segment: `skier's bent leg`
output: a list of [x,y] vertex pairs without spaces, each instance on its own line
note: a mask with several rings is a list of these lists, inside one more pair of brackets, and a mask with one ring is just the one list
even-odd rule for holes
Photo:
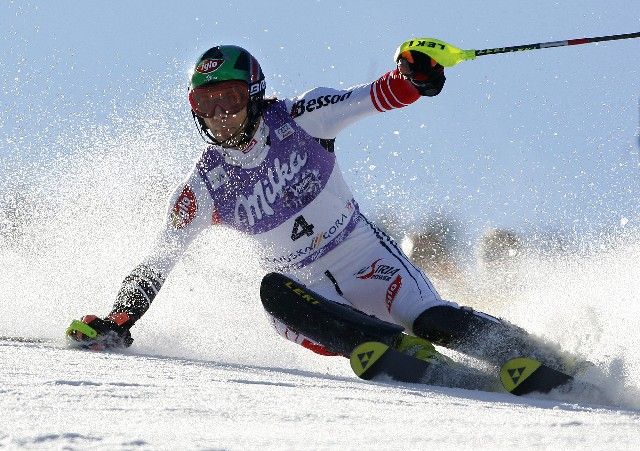
[[573,359],[559,351],[558,347],[530,334],[524,330],[508,322],[474,310],[467,307],[460,307],[449,305],[440,305],[429,308],[417,317],[413,325],[413,333],[438,345],[444,346],[481,359],[499,366],[505,363],[510,358],[523,356],[536,358],[551,366],[564,370]]
[[[430,361],[439,361],[445,363],[451,363],[450,359],[439,353],[429,341],[418,337],[399,332],[396,329],[395,334],[390,336],[389,344],[396,349],[401,352],[421,360]],[[312,351],[317,354],[325,356],[348,356],[346,354],[334,351],[329,347],[304,335],[268,313],[266,313],[275,329],[278,334],[286,339],[302,346]]]
[[280,335],[320,354],[349,356],[352,350],[358,345],[367,341],[380,341],[402,352],[422,360],[449,362],[447,358],[441,355],[427,340],[402,333],[404,327],[381,320],[345,304],[330,300],[315,292],[298,282],[276,273],[272,273],[264,277],[261,287],[261,299],[266,311],[271,318],[274,326]]
[[357,345],[367,341],[380,341],[390,346],[394,344],[403,327],[370,316],[348,305],[332,301],[309,289],[302,284],[280,274],[272,273],[264,277],[261,286],[261,300],[267,313],[291,330],[302,335],[312,342],[323,346],[328,352],[348,356]]

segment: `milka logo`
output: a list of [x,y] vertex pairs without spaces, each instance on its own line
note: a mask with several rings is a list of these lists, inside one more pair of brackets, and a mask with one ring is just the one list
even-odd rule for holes
[[274,210],[271,207],[278,197],[282,195],[283,188],[298,174],[305,165],[308,159],[307,154],[301,155],[294,151],[289,155],[289,163],[281,164],[277,157],[274,161],[274,167],[269,169],[267,175],[268,180],[261,180],[256,183],[253,188],[253,194],[246,197],[242,194],[236,198],[235,215],[235,220],[237,224],[243,222],[241,215],[241,210],[244,209],[246,220],[250,227],[254,225],[256,221],[262,219],[264,213],[270,216],[274,214]]

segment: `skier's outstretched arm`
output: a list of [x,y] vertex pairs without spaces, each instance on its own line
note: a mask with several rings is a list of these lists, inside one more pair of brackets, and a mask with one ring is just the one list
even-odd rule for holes
[[133,341],[130,331],[131,327],[144,315],[158,294],[166,278],[195,237],[204,229],[211,224],[213,205],[198,174],[195,170],[185,181],[178,186],[170,198],[165,221],[148,254],[124,279],[110,313],[104,319],[94,315],[86,315],[80,321],[91,328],[86,330],[76,320],[66,333],[85,347],[100,349],[130,346]]
[[343,129],[366,116],[389,111],[407,106],[415,102],[422,96],[435,96],[440,93],[446,80],[443,67],[423,53],[410,51],[400,54],[396,62],[397,67],[381,76],[373,82],[344,89],[338,89],[323,87],[314,88],[292,99],[287,99],[286,103],[292,116],[305,131],[316,138],[331,140]]

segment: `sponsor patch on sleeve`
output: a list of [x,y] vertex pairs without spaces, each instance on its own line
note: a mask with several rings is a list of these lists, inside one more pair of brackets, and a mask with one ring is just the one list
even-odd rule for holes
[[322,95],[316,98],[306,99],[308,98],[303,98],[294,102],[290,113],[291,117],[296,118],[302,115],[306,112],[309,113],[316,110],[345,101],[352,95],[352,91],[346,91],[333,94]]
[[185,227],[195,218],[197,211],[197,203],[195,194],[189,185],[185,185],[182,192],[172,210],[171,219],[173,226],[177,229],[181,229]]

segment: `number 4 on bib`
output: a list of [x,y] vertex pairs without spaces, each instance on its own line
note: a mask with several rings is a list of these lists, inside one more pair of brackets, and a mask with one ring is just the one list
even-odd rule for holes
[[293,228],[291,235],[291,240],[295,241],[305,236],[312,236],[314,228],[313,224],[309,224],[302,215],[301,215],[296,218],[294,223]]

